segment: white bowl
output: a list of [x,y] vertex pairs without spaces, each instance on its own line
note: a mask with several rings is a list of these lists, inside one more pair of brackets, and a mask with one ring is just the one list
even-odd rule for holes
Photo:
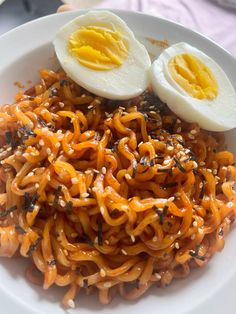
[[[235,248],[236,232],[234,227],[226,241],[226,245],[222,253],[216,254],[207,266],[201,269],[194,270],[187,279],[175,281],[168,287],[164,289],[154,288],[140,299],[135,302],[127,302],[117,297],[109,306],[103,306],[99,304],[96,296],[88,297],[79,294],[76,303],[77,309],[66,311],[72,313],[76,311],[82,314],[102,312],[116,314],[120,313],[139,314],[147,312],[150,314],[155,313],[161,314],[180,313],[222,314],[223,309],[226,314],[236,313],[234,300],[236,288],[236,252]],[[58,28],[85,11],[79,11],[67,13],[51,15],[26,24],[11,31],[4,35],[0,39],[0,103],[10,102],[18,89],[13,83],[17,81],[29,86],[28,79],[35,83],[38,78],[38,70],[42,68],[57,68],[58,66],[51,42]],[[24,275],[26,261],[22,258],[5,259],[0,258],[0,293],[1,313],[12,314],[33,314],[37,313],[58,314],[66,313],[60,305],[60,300],[64,292],[63,288],[51,288],[46,291],[27,282]],[[222,48],[203,36],[175,23],[157,17],[131,12],[113,11],[127,22],[129,26],[146,46],[152,54],[157,55],[161,52],[160,46],[150,43],[145,37],[154,38],[160,40],[167,40],[171,44],[181,41],[185,41],[207,53],[220,64],[236,88],[236,60]],[[236,130],[226,133],[228,148],[236,154]]]

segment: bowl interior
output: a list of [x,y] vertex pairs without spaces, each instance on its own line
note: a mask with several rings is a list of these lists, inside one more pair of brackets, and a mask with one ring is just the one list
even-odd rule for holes
[[[96,296],[88,297],[79,295],[76,301],[79,313],[94,313],[101,310],[105,313],[119,314],[122,310],[125,313],[143,313],[145,309],[154,314],[158,309],[159,314],[193,312],[195,307],[203,313],[209,313],[209,309],[203,306],[211,299],[217,304],[217,293],[227,285],[232,282],[232,278],[236,279],[236,251],[233,246],[236,238],[236,232],[234,228],[227,238],[225,248],[222,254],[216,254],[209,264],[202,269],[194,270],[187,279],[176,281],[164,289],[158,289],[154,287],[146,295],[136,302],[127,302],[118,298],[109,305],[104,307],[98,303]],[[51,40],[59,27],[80,13],[73,12],[65,14],[50,16],[30,23],[14,30],[0,38],[0,44],[3,48],[0,53],[0,103],[7,103],[12,101],[15,93],[20,90],[13,82],[20,82],[27,88],[38,80],[38,70],[44,68],[57,69],[59,66],[55,56]],[[215,44],[202,36],[174,23],[154,17],[135,13],[118,11],[116,13],[124,19],[139,38],[146,46],[153,56],[159,55],[163,48],[157,41],[153,43],[147,38],[153,38],[160,41],[167,40],[171,44],[181,41],[185,41],[202,50],[215,59],[223,68],[236,88],[236,63],[232,56]],[[58,302],[66,290],[59,288],[51,288],[47,291],[28,283],[24,276],[24,271],[27,261],[17,258],[9,260],[1,258],[0,263],[0,274],[1,278],[0,289],[5,303],[5,308],[9,309],[8,313],[15,313],[14,309],[18,308],[18,313],[65,313]],[[226,133],[228,148],[236,154],[236,129]],[[20,45],[19,38],[28,39],[25,45]],[[214,313],[218,313],[216,308]]]

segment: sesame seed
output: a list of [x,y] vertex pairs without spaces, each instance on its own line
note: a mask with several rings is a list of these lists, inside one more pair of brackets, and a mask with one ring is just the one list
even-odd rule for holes
[[109,240],[106,239],[104,242],[107,246],[108,245],[110,244]]
[[158,273],[154,273],[154,275],[158,281],[159,280],[161,279],[161,275]]
[[208,168],[207,171],[207,172],[212,173],[212,170]]
[[71,299],[70,298],[67,302],[68,306],[71,308],[75,308],[75,304],[73,300]]
[[165,165],[169,164],[170,160],[171,159],[166,159],[163,161],[163,165]]
[[74,151],[73,149],[69,149],[68,152],[69,155],[71,155],[75,152]]
[[83,198],[85,198],[89,196],[89,193],[85,192],[86,193],[82,193],[81,196]]
[[127,180],[131,180],[133,178],[129,175],[131,174],[127,174],[126,172],[125,177]]
[[31,171],[32,172],[29,172],[27,176],[30,177],[34,175],[35,174]]
[[49,182],[51,178],[49,174],[48,174],[46,178],[47,178],[47,179]]
[[124,255],[128,255],[126,251],[123,249],[121,249],[121,251]]
[[169,203],[173,202],[175,199],[175,197],[171,197],[166,201]]
[[180,197],[181,193],[180,192],[176,192],[175,195],[175,197]]
[[182,149],[182,145],[178,143],[177,146],[176,144],[177,149]]
[[139,148],[143,143],[143,141],[141,141],[138,145]]
[[181,120],[179,119],[178,118],[176,122],[178,123],[181,123]]
[[56,148],[59,148],[60,147],[60,143],[58,141],[55,145]]
[[100,211],[103,216],[105,213],[105,211],[103,207],[102,208],[101,206]]
[[197,221],[194,221],[193,224],[194,227],[197,227],[198,225]]
[[111,115],[107,112],[105,112],[105,115],[108,119],[110,116]]
[[45,144],[43,140],[41,139],[40,138],[39,144],[40,146],[44,146]]
[[98,237],[96,236],[94,240],[94,243],[97,244],[98,244]]
[[186,160],[187,160],[185,156],[184,156],[180,158],[180,161],[183,162]]
[[94,174],[95,173],[99,173],[100,172],[96,169],[93,169]]
[[100,189],[97,187],[93,187],[92,190],[94,192],[98,191]]
[[132,234],[130,237],[132,242],[134,243],[135,242],[135,238]]
[[174,147],[172,146],[168,146],[167,150],[169,151],[173,151],[174,149]]
[[106,288],[110,288],[112,286],[111,282],[106,282],[102,285]]
[[197,130],[194,129],[189,132],[194,135],[195,134],[197,134]]
[[152,109],[150,110],[155,109],[155,106],[153,105],[148,108]]
[[101,104],[101,101],[99,99],[95,99],[94,102],[98,104]]
[[234,203],[231,201],[226,204],[228,208],[230,208],[234,206]]
[[47,135],[49,132],[49,131],[47,127],[43,127],[45,128],[42,128],[42,132]]
[[181,235],[181,231],[179,230],[177,234],[177,235]]
[[21,153],[18,149],[15,153],[16,156],[21,156],[22,155],[22,151]]
[[195,139],[195,137],[190,133],[188,133],[188,137],[191,139]]
[[58,105],[62,108],[66,105],[62,102],[59,102]]
[[62,134],[62,130],[59,130],[55,133],[59,134]]
[[196,237],[196,235],[194,234],[191,235],[191,240],[194,240]]
[[205,164],[205,162],[201,161],[199,163],[200,166],[204,166]]
[[154,236],[152,239],[153,242],[157,242],[158,239],[157,236]]
[[199,184],[199,188],[202,188],[203,186],[203,182],[200,182]]
[[119,109],[124,110],[127,108],[120,106],[119,105]]
[[195,161],[193,161],[192,164],[194,168],[197,168],[198,166],[197,162]]
[[8,152],[9,152],[13,149],[10,147],[9,147],[5,150]]
[[39,189],[39,184],[37,182],[35,185],[36,190],[38,187]]
[[62,200],[60,200],[60,204],[63,208],[64,207],[66,206],[66,202]]
[[180,247],[178,242],[175,242],[175,245],[174,245],[176,249],[179,249]]
[[106,167],[102,167],[101,171],[103,175],[104,174],[105,176],[106,172]]
[[217,169],[213,169],[213,174],[216,175],[217,173]]
[[86,97],[86,94],[82,94],[81,96],[82,98]]
[[107,276],[106,275],[106,273],[104,269],[102,267],[100,271],[100,276],[103,277]]
[[[160,136],[159,138],[162,142],[164,140],[164,136]],[[181,132],[181,127],[180,130]]]
[[10,217],[13,218],[14,216],[13,212],[10,212]]
[[51,153],[51,149],[49,148],[47,148],[46,151],[49,156]]
[[156,114],[156,112],[154,111],[150,111],[150,114]]
[[79,182],[78,178],[75,177],[71,179],[71,183],[73,184],[77,184]]
[[198,233],[200,234],[204,234],[204,232],[202,228],[198,228]]

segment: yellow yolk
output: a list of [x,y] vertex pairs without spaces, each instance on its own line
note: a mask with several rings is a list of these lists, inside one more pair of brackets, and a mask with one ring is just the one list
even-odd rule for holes
[[216,80],[210,69],[204,64],[196,57],[190,54],[179,54],[169,60],[168,67],[169,71],[173,79],[191,96],[198,99],[204,99],[213,100],[218,94],[218,85]]
[[91,69],[98,70],[110,70],[117,67],[121,66],[127,57],[128,55],[128,44],[126,40],[122,36],[120,32],[114,31],[111,27],[107,26],[86,26],[79,29],[72,33],[69,39],[68,48],[69,52],[76,58],[79,63]]

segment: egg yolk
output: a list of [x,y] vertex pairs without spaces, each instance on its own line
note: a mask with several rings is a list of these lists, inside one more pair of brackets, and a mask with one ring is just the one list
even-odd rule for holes
[[117,31],[112,29],[109,25],[105,26],[86,26],[82,27],[71,34],[68,44],[68,49],[71,55],[74,56],[79,63],[91,69],[98,70],[110,70],[117,67],[121,66],[127,57],[128,55],[128,42],[121,33]]
[[204,99],[213,100],[218,94],[218,85],[216,80],[210,69],[199,59],[193,55],[189,54],[179,54],[169,60],[168,67],[169,71],[173,79],[191,96],[198,99]]

